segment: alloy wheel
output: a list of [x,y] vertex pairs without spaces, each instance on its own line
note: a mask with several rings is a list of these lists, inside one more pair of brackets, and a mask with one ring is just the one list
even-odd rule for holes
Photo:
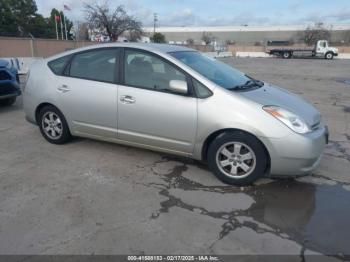
[[45,134],[47,136],[51,139],[55,140],[59,139],[62,135],[63,131],[63,127],[62,122],[58,115],[56,113],[48,111],[48,112],[45,113],[42,118],[42,127]]
[[219,169],[226,175],[233,178],[241,178],[249,176],[254,170],[256,165],[256,157],[254,151],[247,145],[243,143],[239,142],[230,142],[221,146],[218,150],[216,156],[216,163]]

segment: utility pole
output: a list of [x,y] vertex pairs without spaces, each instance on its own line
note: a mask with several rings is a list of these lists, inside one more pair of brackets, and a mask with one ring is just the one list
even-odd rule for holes
[[156,24],[158,21],[158,17],[157,13],[154,13],[154,29],[153,34],[155,34],[156,28]]

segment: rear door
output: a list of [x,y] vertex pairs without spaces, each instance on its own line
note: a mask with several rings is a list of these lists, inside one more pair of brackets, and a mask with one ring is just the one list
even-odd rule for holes
[[127,48],[124,53],[122,76],[122,83],[118,89],[118,139],[125,140],[134,143],[141,144],[163,149],[189,154],[193,153],[197,124],[197,99],[191,95],[191,92],[185,95],[169,92],[169,82],[172,80],[182,80],[187,81],[188,77],[183,71],[162,58],[154,54],[140,50]]
[[65,76],[61,77],[59,83],[57,83],[57,90],[59,93],[59,97],[62,110],[70,123],[73,133],[101,137],[108,137],[115,138],[117,134],[117,102],[118,88],[116,84],[117,80],[117,76],[119,53],[119,48],[99,48],[78,53],[73,56],[70,63],[65,71]]

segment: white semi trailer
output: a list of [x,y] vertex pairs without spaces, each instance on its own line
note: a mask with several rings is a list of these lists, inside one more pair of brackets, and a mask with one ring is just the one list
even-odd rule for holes
[[268,54],[278,56],[287,59],[294,57],[321,57],[327,59],[333,59],[334,56],[338,56],[338,49],[334,47],[330,47],[327,40],[318,40],[313,48],[306,48],[302,49],[292,48],[280,48],[272,49],[267,52]]

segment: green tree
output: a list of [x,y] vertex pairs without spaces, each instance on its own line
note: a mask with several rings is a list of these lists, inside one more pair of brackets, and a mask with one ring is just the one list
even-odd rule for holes
[[49,28],[47,23],[48,21],[48,19],[39,14],[37,14],[32,18],[31,23],[31,24],[26,27],[25,28],[23,33],[26,37],[29,33],[36,38],[51,38],[49,37],[50,33],[50,28]]
[[33,23],[37,23],[42,22],[41,18],[43,17],[38,17],[36,4],[34,0],[0,0],[0,31],[1,35],[8,36],[21,36],[29,32]]
[[166,43],[166,40],[165,35],[161,34],[163,33],[156,32],[156,34],[155,32],[151,38],[151,41],[155,43]]
[[[36,4],[34,0],[0,0],[0,35],[5,36],[15,36],[28,37],[30,34],[36,38],[56,38],[55,19],[55,15],[59,15],[60,13],[58,10],[54,9],[51,11],[51,15],[49,18],[45,18],[40,14],[37,13],[37,8]],[[71,39],[72,37],[70,33],[73,23],[68,19],[66,19],[67,30],[68,34],[68,38]],[[59,30],[61,28],[58,26]],[[62,11],[61,15],[63,15]]]

